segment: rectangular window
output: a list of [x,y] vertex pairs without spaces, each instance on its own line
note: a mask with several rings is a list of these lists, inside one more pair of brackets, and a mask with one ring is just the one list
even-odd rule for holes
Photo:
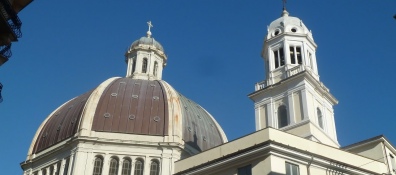
[[251,165],[249,165],[239,168],[238,169],[238,174],[236,175],[252,175],[251,170]]
[[294,58],[295,58],[295,56],[294,47],[290,47],[289,50],[290,54],[291,64],[296,64],[296,62]]
[[279,66],[284,66],[285,62],[283,48],[279,48],[279,50],[274,51],[274,54],[275,68],[281,67]]
[[290,56],[291,64],[297,64],[301,65],[302,64],[302,60],[301,47],[299,46],[291,46],[290,48],[289,46]]
[[280,66],[284,66],[285,64],[285,60],[283,48],[281,48],[279,49],[280,55]]
[[278,50],[274,52],[274,58],[275,64],[275,68],[278,68],[279,66],[279,59]]
[[296,47],[296,53],[298,64],[301,65],[302,64],[302,60],[301,49],[300,47]]
[[298,165],[293,164],[286,162],[286,175],[299,175],[299,169]]

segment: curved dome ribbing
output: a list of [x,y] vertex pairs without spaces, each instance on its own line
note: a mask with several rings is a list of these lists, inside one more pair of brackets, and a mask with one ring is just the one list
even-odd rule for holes
[[73,136],[77,132],[78,126],[79,121],[80,121],[83,110],[89,96],[91,95],[92,91],[86,93],[67,102],[51,114],[48,120],[44,121],[45,124],[41,130],[35,142],[33,150],[34,153],[39,152],[53,145]]
[[[176,91],[167,83],[161,80],[143,80],[127,78],[113,78],[106,81],[94,90],[77,97],[67,102],[52,113],[44,122],[41,127],[37,132],[36,137],[33,141],[30,154],[35,154],[65,140],[74,136],[77,137],[81,135],[80,130],[88,130],[88,132],[99,132],[156,136],[167,136],[169,135],[181,137],[185,144],[199,151],[206,150],[219,145],[227,141],[223,131],[211,115],[199,105],[185,97]],[[89,119],[89,111],[95,111]],[[89,123],[90,127],[83,127],[84,123]]]
[[168,116],[166,94],[162,86],[159,81],[151,81],[126,78],[121,78],[114,81],[107,87],[99,101],[96,110],[93,122],[92,130],[96,131],[125,133],[132,134],[155,135],[160,135],[162,136],[167,135],[167,126]]

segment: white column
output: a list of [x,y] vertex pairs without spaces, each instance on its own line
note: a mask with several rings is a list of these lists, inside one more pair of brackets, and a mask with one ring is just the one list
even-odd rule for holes
[[102,174],[108,174],[109,170],[110,158],[109,156],[111,155],[106,154],[103,159],[104,159],[103,162]]
[[302,103],[301,105],[303,106],[303,120],[308,120],[309,118],[308,108],[307,95],[306,89],[304,89],[301,91]]
[[63,175],[65,166],[66,160],[64,157],[61,162],[61,165],[59,170],[57,171],[59,171],[59,175]]
[[121,159],[119,160],[118,173],[116,174],[121,175],[123,162],[123,159]]
[[149,175],[150,171],[149,166],[150,168],[149,164],[150,164],[149,156],[146,155],[145,158],[144,163],[143,167],[144,165],[144,170],[143,174],[145,175]]
[[74,153],[73,150],[69,159],[68,167],[66,168],[68,168],[67,175],[71,175],[72,167],[74,160]]
[[275,127],[274,110],[274,106],[272,97],[271,96],[270,103],[266,104],[267,106],[268,111],[267,109],[268,124],[266,124],[270,127],[276,128],[278,127]]
[[53,163],[53,175],[56,175],[58,171],[57,166],[58,162],[57,161],[54,165]]
[[288,124],[294,124],[295,122],[294,106],[293,93],[289,93],[288,96],[288,106],[289,110],[288,108],[289,121],[290,123]]
[[46,167],[48,168],[44,168],[46,169],[46,174],[48,175],[52,175],[50,172],[50,166]]
[[255,121],[256,131],[260,130],[262,128],[261,124],[260,120],[261,122],[260,110],[260,106],[257,107],[256,105],[255,110]]
[[135,167],[135,160],[132,156],[131,158],[131,174],[134,175]]

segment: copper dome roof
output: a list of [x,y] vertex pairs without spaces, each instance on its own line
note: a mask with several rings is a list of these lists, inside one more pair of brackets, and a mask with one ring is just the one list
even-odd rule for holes
[[50,114],[40,127],[36,134],[29,151],[29,155],[38,153],[54,145],[73,137],[86,136],[90,136],[89,132],[99,132],[142,135],[159,136],[166,136],[170,135],[182,138],[183,142],[198,151],[203,151],[221,144],[228,141],[222,129],[211,115],[199,105],[183,96],[172,88],[169,84],[162,80],[141,80],[129,78],[111,78],[104,82],[95,89],[77,97],[67,102]]

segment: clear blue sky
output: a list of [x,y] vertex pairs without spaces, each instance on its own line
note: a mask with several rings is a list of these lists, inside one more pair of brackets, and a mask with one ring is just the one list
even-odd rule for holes
[[[206,0],[140,1],[121,0],[113,1],[43,1],[35,0],[19,14],[23,24],[22,28],[23,36],[20,41],[12,46],[13,56],[7,63],[0,67],[0,81],[4,86],[3,93],[4,101],[0,105],[0,111],[2,140],[0,146],[0,163],[3,174],[23,174],[18,164],[24,160],[33,136],[41,122],[54,110],[66,101],[95,87],[110,77],[126,75],[124,56],[127,47],[135,40],[145,35],[147,28],[146,22],[151,20],[154,26],[152,30],[153,36],[163,45],[168,56],[168,64],[164,71],[164,79],[180,92],[203,106],[215,117],[231,140],[255,131],[253,102],[246,95],[254,91],[254,83],[264,80],[264,63],[260,56],[264,37],[270,22],[280,17],[282,6],[281,0],[221,1]],[[299,17],[313,33],[314,40],[318,44],[317,57],[319,72],[322,81],[339,101],[335,108],[335,116],[339,142],[343,146],[375,136],[383,134],[392,142],[396,144],[396,113],[392,110],[396,108],[395,76],[396,54],[395,50],[396,30],[396,20],[392,18],[396,11],[396,1],[356,0],[301,0],[297,1],[289,0],[287,6],[290,15]]]

